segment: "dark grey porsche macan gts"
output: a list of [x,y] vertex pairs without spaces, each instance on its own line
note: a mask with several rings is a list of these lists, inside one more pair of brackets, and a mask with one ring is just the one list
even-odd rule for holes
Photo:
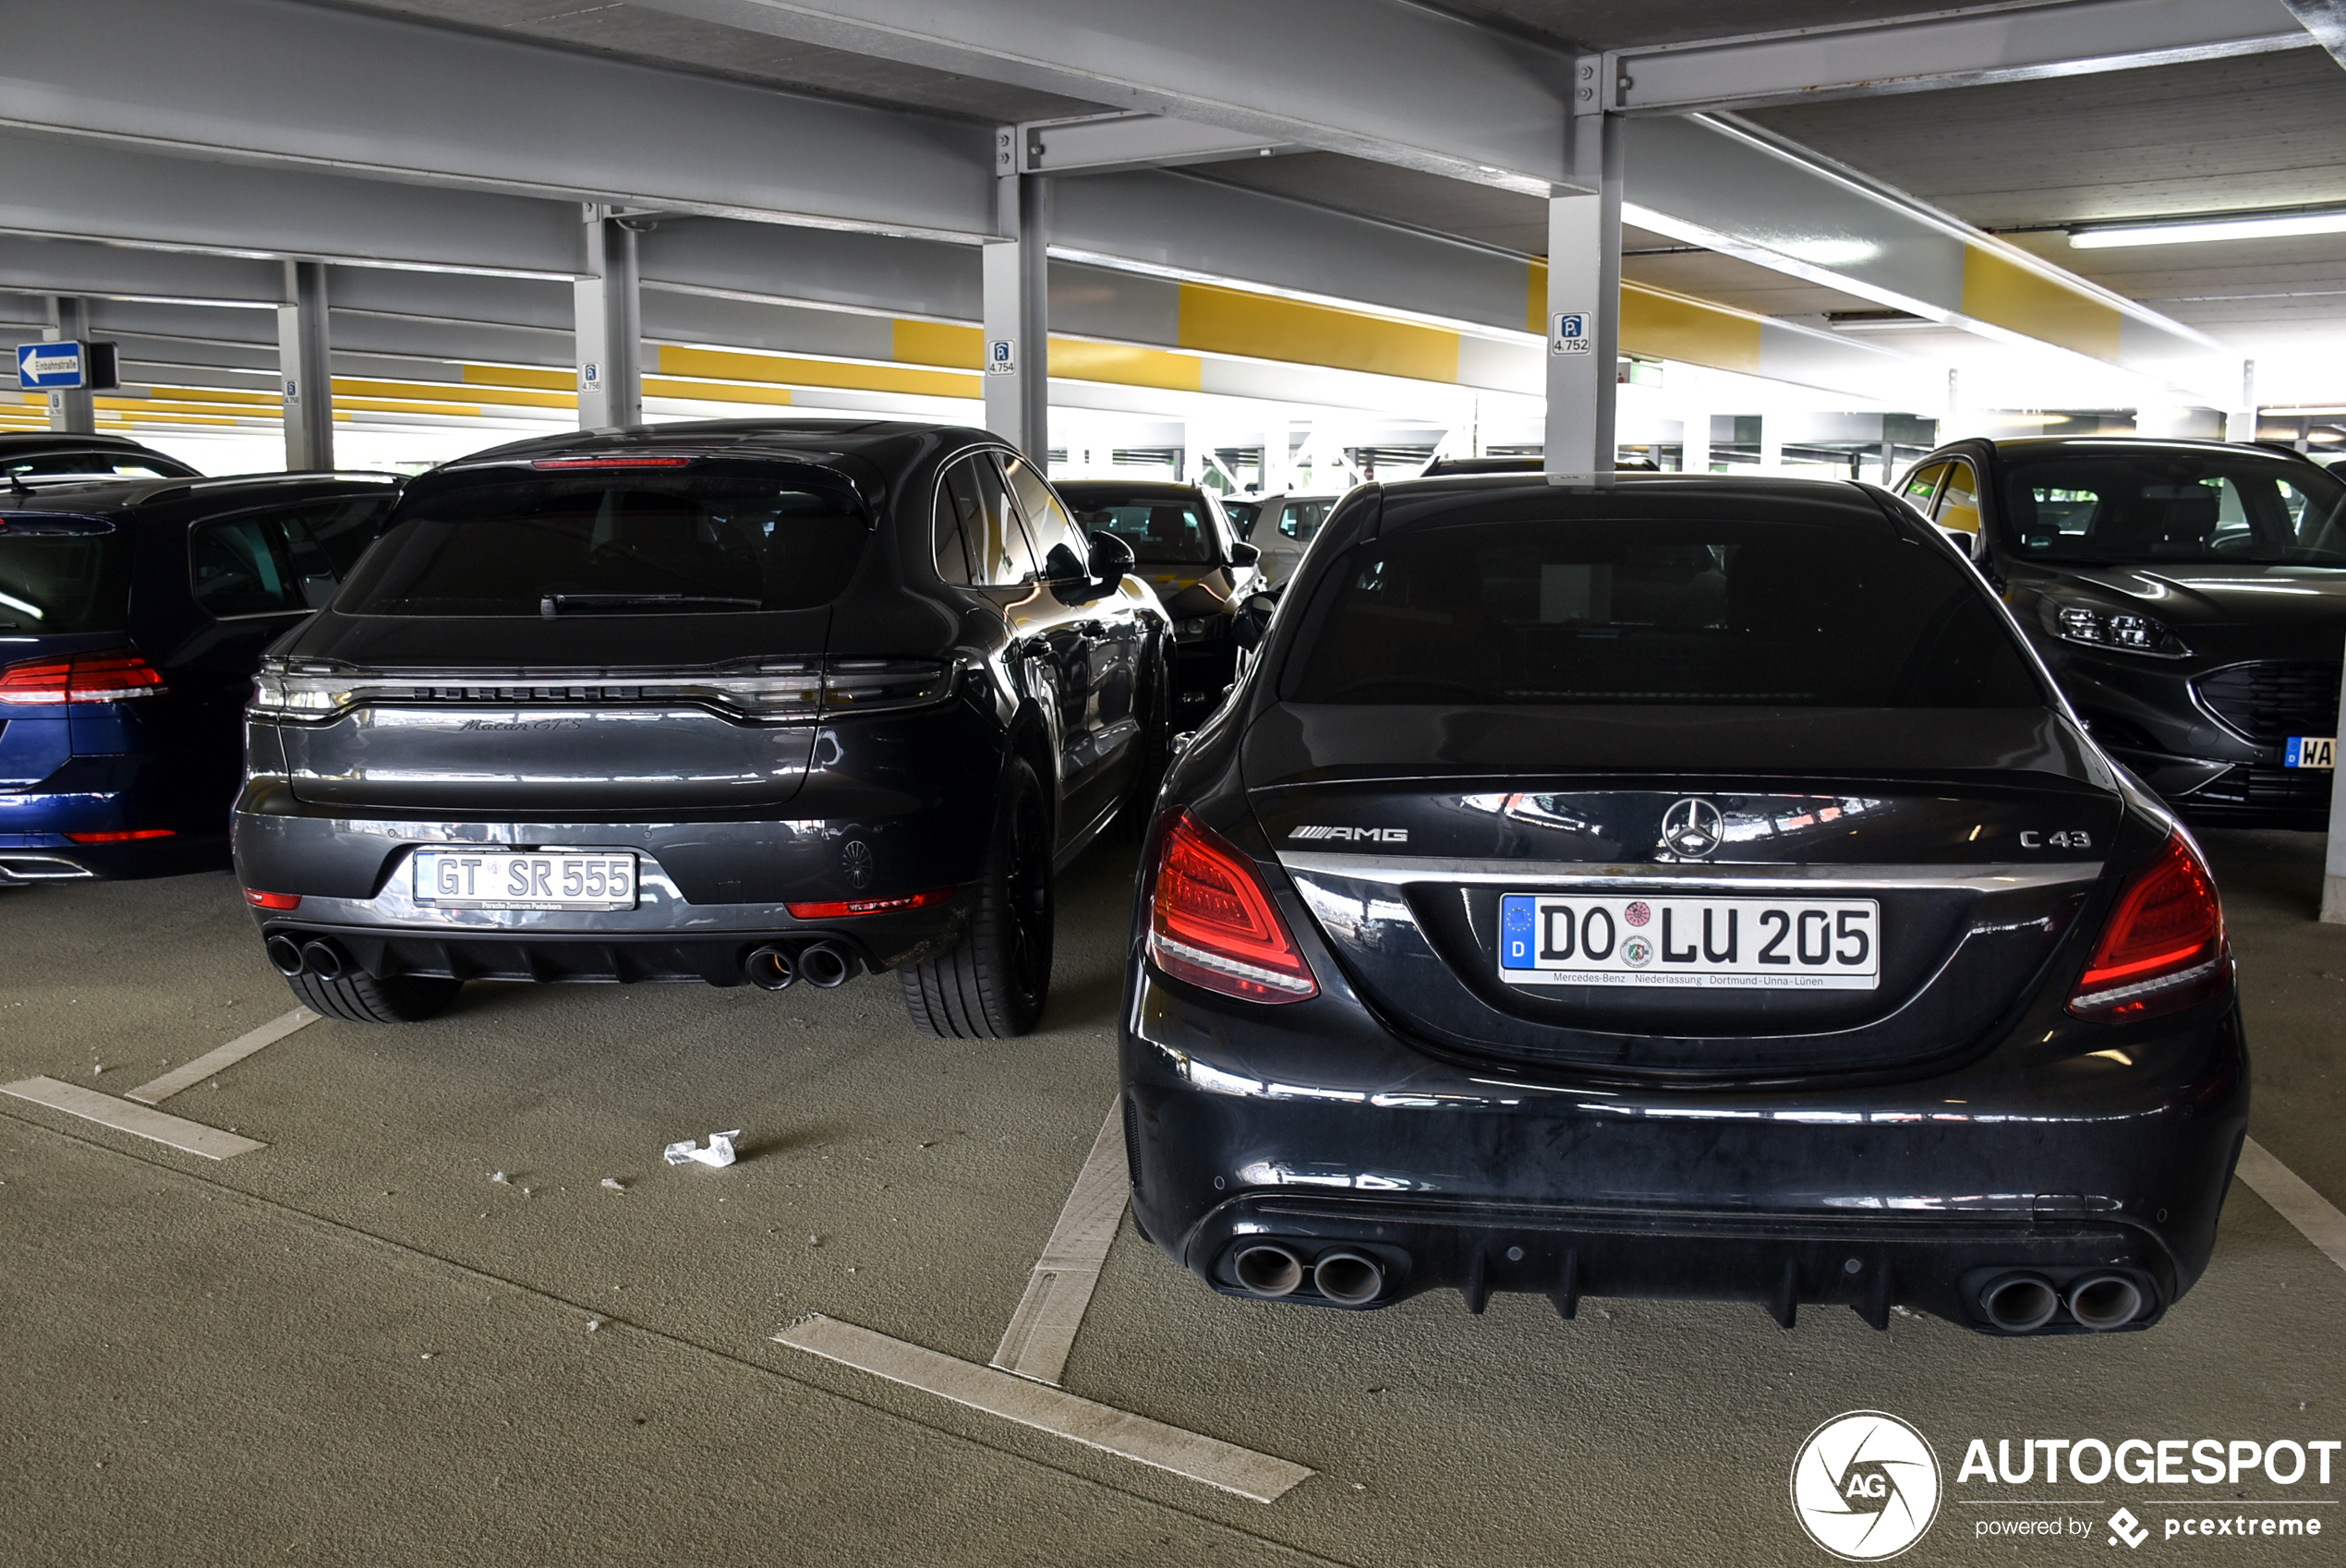
[[2214,886],[2193,839],[2088,738],[1980,575],[1917,514],[1869,486],[1654,476],[1578,490],[1513,476],[1360,487],[1329,518],[1237,692],[1175,764],[1143,858],[1120,1035],[1134,1213],[1154,1242],[1222,1293],[1366,1309],[1433,1288],[1545,1293],[1568,1318],[1583,1296],[1758,1300],[1789,1327],[1800,1304],[1846,1304],[1880,1328],[1896,1303],[2005,1335],[2139,1328],[2153,1323],[2203,1271],[2245,1125],[2249,1081],[2231,958]]
[[329,606],[272,647],[248,711],[247,778],[233,817],[236,864],[272,960],[308,1005],[351,1019],[402,1021],[439,1011],[466,979],[838,985],[861,970],[897,971],[914,1021],[941,1035],[1022,1034],[1038,1019],[1051,974],[1053,874],[1120,814],[1144,819],[1170,731],[1171,627],[1119,540],[1086,541],[1036,469],[981,430],[862,421],[743,421],[560,436],[487,451],[418,477]]

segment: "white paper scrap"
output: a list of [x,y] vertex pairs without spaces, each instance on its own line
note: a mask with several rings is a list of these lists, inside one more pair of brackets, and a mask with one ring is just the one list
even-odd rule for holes
[[677,1165],[689,1162],[697,1162],[714,1168],[721,1168],[735,1163],[736,1155],[733,1140],[741,1136],[743,1128],[710,1134],[707,1149],[701,1149],[690,1139],[671,1143],[663,1150],[663,1157],[669,1164]]

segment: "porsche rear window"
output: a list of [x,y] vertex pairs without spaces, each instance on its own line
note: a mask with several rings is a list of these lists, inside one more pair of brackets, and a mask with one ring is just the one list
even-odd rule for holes
[[1946,551],[1892,535],[1794,525],[1640,522],[1511,523],[1421,529],[1360,546],[1322,592],[1334,596],[1288,665],[1280,694],[1288,702],[1406,705],[1681,705],[1889,707],[2035,707],[2047,699],[2013,633],[1973,571]]
[[534,616],[552,614],[719,613],[809,609],[828,603],[844,590],[871,537],[869,522],[852,492],[803,477],[670,473],[647,468],[435,487],[403,501],[381,542],[364,559],[333,607],[342,613],[402,616]]

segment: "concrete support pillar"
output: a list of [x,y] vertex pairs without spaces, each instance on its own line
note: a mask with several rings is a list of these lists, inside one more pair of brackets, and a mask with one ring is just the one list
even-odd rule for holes
[[[2333,772],[2333,793],[2328,823],[2324,890],[2319,918],[2324,923],[2346,924],[2346,767]],[[2342,691],[2339,728],[2332,730],[2334,735],[2346,735],[2346,691]]]
[[[1619,322],[1624,131],[1619,116],[1577,113],[1571,122],[1569,163],[1577,191],[1551,195],[1549,206],[1549,280],[1544,467],[1549,476],[1585,478],[1614,470],[1616,452],[1615,417]],[[1592,83],[1603,62],[1590,55],[1575,67],[1582,78]]]
[[1046,464],[1048,442],[1047,256],[1050,187],[1045,176],[1014,174],[998,176],[998,238],[981,246],[986,371],[984,395],[986,427],[1027,454],[1039,467]]
[[582,211],[583,267],[574,287],[574,331],[578,374],[579,426],[583,429],[635,426],[642,423],[640,294],[636,232],[604,205],[589,203]]
[[1783,425],[1780,417],[1772,414],[1760,416],[1759,463],[1760,471],[1764,474],[1779,473],[1783,466]]
[[[48,394],[49,428],[58,432],[88,434],[95,431],[93,393],[87,388],[52,391]],[[53,296],[50,303],[50,325],[44,332],[44,341],[87,343],[91,337],[87,300],[78,296]]]
[[1685,474],[1709,474],[1711,458],[1711,417],[1707,409],[1698,408],[1683,415],[1681,469]]
[[284,301],[277,309],[285,467],[289,472],[329,471],[334,467],[333,403],[326,267],[321,261],[284,261]]
[[2241,390],[2237,405],[2226,414],[2225,440],[2233,442],[2252,442],[2256,439],[2258,416],[2255,389],[2255,362],[2252,357],[2242,360]]

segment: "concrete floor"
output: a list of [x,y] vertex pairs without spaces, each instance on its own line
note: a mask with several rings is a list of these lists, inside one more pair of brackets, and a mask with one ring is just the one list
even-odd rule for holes
[[[2102,1540],[1978,1541],[1981,1486],[1954,1484],[1970,1437],[2346,1437],[2346,1273],[2237,1183],[2209,1274],[2151,1333],[2002,1343],[1905,1315],[1877,1334],[1850,1312],[1813,1309],[1787,1334],[1756,1306],[1591,1302],[1568,1324],[1539,1298],[1500,1297],[1477,1319],[1447,1293],[1364,1316],[1235,1302],[1208,1294],[1123,1226],[1065,1377],[1073,1393],[1311,1466],[1316,1475],[1266,1506],[994,1418],[770,1342],[790,1321],[816,1310],[980,1364],[990,1357],[1115,1092],[1112,1019],[1131,862],[1098,850],[1064,884],[1058,985],[1044,1031],[1008,1044],[942,1043],[913,1035],[889,979],[828,993],[475,985],[444,1019],[399,1030],[317,1022],[163,1107],[270,1145],[217,1164],[5,1096],[0,1112],[0,1562],[760,1564],[1822,1562],[1785,1502],[1792,1454],[1819,1421],[1856,1407],[1898,1413],[1936,1444],[1951,1500],[1909,1562],[2107,1550]],[[0,892],[0,1083],[42,1073],[116,1095],[289,1009],[227,876]],[[2253,1136],[2334,1202],[2346,1200],[2339,1019],[2346,993],[2346,928],[2316,925],[2321,840],[2305,835],[2207,834],[2242,956],[2257,1096]],[[2329,1486],[2033,1490],[2132,1505],[2186,1493],[2305,1502],[2346,1497],[2346,1463]],[[722,1172],[659,1163],[666,1141],[742,1126],[743,1163]],[[2335,1561],[2335,1541],[2158,1542],[2227,1560]]]

